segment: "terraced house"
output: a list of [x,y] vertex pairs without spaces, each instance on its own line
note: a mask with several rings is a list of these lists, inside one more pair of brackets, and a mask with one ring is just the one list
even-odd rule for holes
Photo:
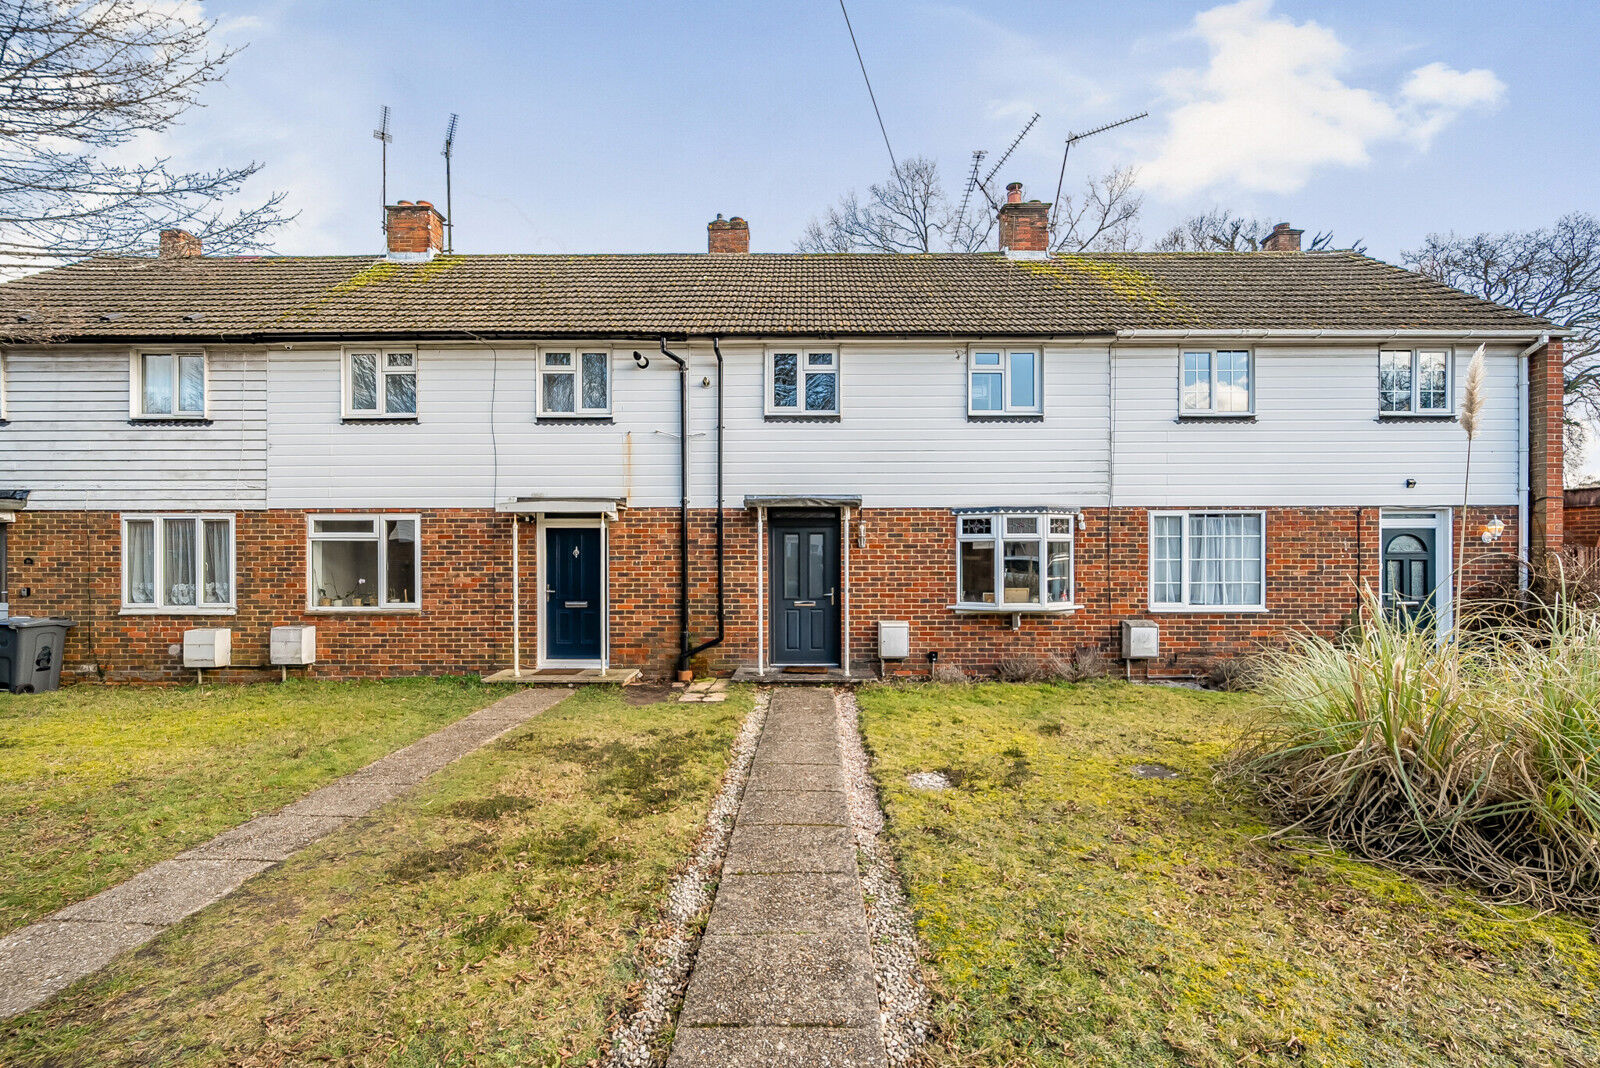
[[[268,668],[272,627],[315,625],[316,674],[341,676],[584,669],[926,672],[932,659],[980,670],[1014,654],[1041,658],[1091,646],[1122,657],[1124,621],[1144,621],[1132,673],[1163,677],[1302,628],[1332,633],[1355,611],[1362,584],[1447,626],[1462,588],[1516,580],[1516,560],[1561,542],[1561,333],[1548,324],[1352,252],[1299,252],[1299,232],[1281,226],[1261,253],[1047,255],[1048,207],[1013,190],[1000,215],[1000,253],[927,256],[752,254],[742,219],[714,220],[704,255],[442,255],[440,214],[424,201],[390,206],[387,256],[208,258],[190,234],[164,233],[160,257],[89,260],[0,285],[5,422],[0,431],[4,596],[15,614],[70,616],[67,677],[185,678],[181,648],[188,630],[226,628],[235,675]],[[1486,408],[1464,509],[1465,434],[1455,418],[1469,356],[1488,346]]]

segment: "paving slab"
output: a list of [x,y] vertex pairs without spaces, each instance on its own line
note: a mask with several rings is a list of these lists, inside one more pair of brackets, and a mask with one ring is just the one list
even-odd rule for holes
[[202,845],[179,854],[175,859],[182,860],[202,858],[279,861],[352,821],[347,817],[280,813],[256,818],[219,835]]
[[777,934],[867,933],[865,914],[858,882],[853,874],[735,874],[725,875],[721,881],[715,906],[706,931],[706,937]]
[[723,872],[769,874],[831,872],[855,874],[856,864],[853,838],[848,828],[834,826],[751,824],[736,824],[723,865]]
[[768,764],[839,765],[839,756],[837,742],[831,739],[825,742],[775,741],[761,740],[754,759],[754,764]]
[[360,817],[367,814],[403,793],[406,788],[404,784],[371,780],[355,781],[346,778],[337,781],[280,810],[281,815]]
[[666,1068],[886,1068],[887,1060],[882,1042],[875,1028],[755,1027],[679,1028]]
[[753,763],[746,790],[823,790],[843,792],[845,784],[841,765]]
[[231,892],[252,876],[272,866],[272,861],[217,859],[172,859],[158,864],[88,899],[58,911],[50,919],[108,921],[170,926]]
[[869,948],[863,935],[762,935],[702,939],[680,1019],[687,1026],[798,1026],[865,1027],[877,1024],[878,1006]]
[[94,972],[122,953],[142,945],[160,933],[165,927],[126,922],[63,921],[47,920],[27,926],[0,939],[0,1010],[0,1017],[13,1015],[31,1008],[83,976]]
[[835,791],[765,790],[756,791],[746,790],[736,816],[736,824],[778,824],[848,826],[849,816],[845,795]]

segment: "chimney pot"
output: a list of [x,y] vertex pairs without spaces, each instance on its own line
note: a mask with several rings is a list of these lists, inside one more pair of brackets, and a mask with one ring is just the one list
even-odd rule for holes
[[708,252],[723,254],[749,254],[749,233],[748,222],[737,215],[725,220],[719,212],[715,220],[708,224]]
[[414,202],[402,200],[386,207],[387,252],[392,260],[428,260],[443,249],[443,216],[427,201]]
[[999,208],[999,246],[1002,251],[1021,253],[1048,253],[1050,239],[1049,228],[1050,204],[1034,200],[1022,202],[1022,183],[1014,182],[1007,185],[1007,201]]
[[1262,251],[1281,252],[1300,252],[1303,230],[1293,229],[1288,222],[1283,222],[1276,225],[1271,232],[1261,243]]
[[195,258],[203,255],[202,243],[200,238],[182,229],[165,229],[160,232],[160,257],[165,259],[176,258]]

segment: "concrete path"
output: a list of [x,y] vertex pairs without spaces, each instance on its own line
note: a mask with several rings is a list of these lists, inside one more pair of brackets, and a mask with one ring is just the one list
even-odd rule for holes
[[846,799],[832,690],[809,687],[775,691],[736,820],[718,891],[688,986],[667,1068],[802,1068],[883,1068],[886,1064],[865,914]]
[[255,818],[94,896],[0,938],[0,1019],[30,1009],[75,981],[100,969],[119,955],[148,942],[169,927],[237,889],[243,882],[408,790],[458,758],[485,745],[571,694],[569,689],[523,689],[314,792],[274,814]]

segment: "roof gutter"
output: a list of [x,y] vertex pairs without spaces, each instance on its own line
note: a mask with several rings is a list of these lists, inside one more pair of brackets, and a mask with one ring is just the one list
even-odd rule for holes
[[1177,329],[1119,329],[1115,335],[1120,339],[1174,339],[1236,337],[1240,338],[1369,339],[1413,338],[1438,339],[1500,338],[1512,340],[1571,336],[1572,331],[1564,328],[1524,329],[1476,329],[1452,330],[1417,328],[1400,328],[1385,330],[1357,329],[1196,328]]

